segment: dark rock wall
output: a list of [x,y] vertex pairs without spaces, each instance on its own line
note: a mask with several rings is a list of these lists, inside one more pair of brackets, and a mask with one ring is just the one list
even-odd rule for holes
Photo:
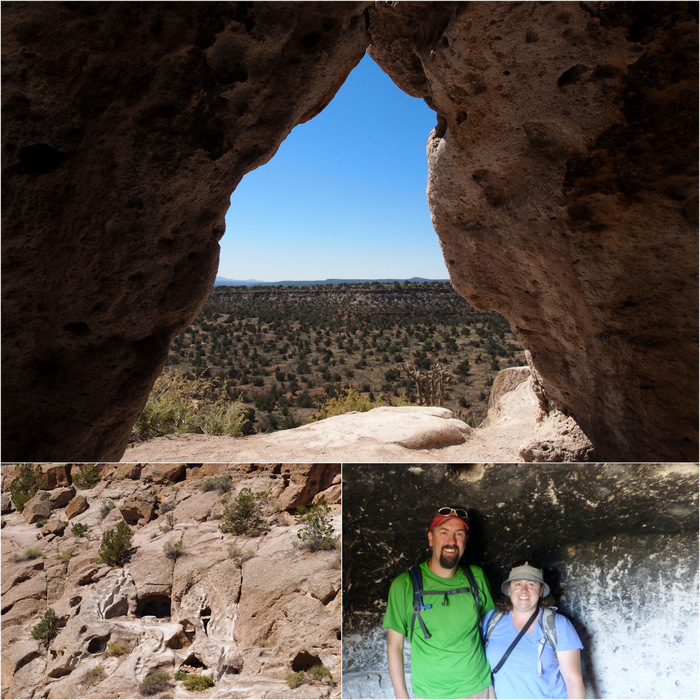
[[2,368],[3,456],[6,460],[118,459],[124,451],[133,424],[167,356],[168,343],[195,317],[213,287],[229,197],[244,174],[268,161],[292,128],[321,112],[366,50],[365,3],[130,3],[15,3],[2,6],[3,102]]
[[540,378],[542,407],[572,415],[596,447],[599,460],[697,460],[697,300],[698,223],[697,214],[697,3],[534,3],[490,2],[480,3],[378,3],[370,9],[371,54],[403,90],[424,98],[438,113],[438,124],[428,143],[429,174],[428,195],[432,217],[455,289],[478,308],[496,310],[511,320]]
[[424,98],[438,112],[438,126],[429,138],[429,202],[451,277],[457,290],[480,309],[496,309],[508,317],[530,353],[544,409],[556,408],[576,418],[602,459],[679,460],[697,459],[697,5],[692,3],[368,3],[360,2],[38,3],[10,2],[2,4],[3,106],[2,205],[3,456],[7,460],[119,459],[131,428],[165,359],[170,341],[197,313],[212,288],[230,195],[244,174],[266,162],[294,126],[313,117],[328,103],[370,43],[370,53],[403,90]]
[[344,688],[349,697],[393,697],[386,664],[385,632],[381,627],[389,585],[396,575],[429,556],[427,528],[436,508],[460,503],[469,509],[470,533],[465,559],[484,567],[496,599],[512,561],[530,556],[542,564],[561,612],[571,619],[584,642],[583,669],[589,697],[646,698],[680,696],[697,697],[698,655],[698,465],[646,465],[576,464],[568,465],[466,465],[343,465]]

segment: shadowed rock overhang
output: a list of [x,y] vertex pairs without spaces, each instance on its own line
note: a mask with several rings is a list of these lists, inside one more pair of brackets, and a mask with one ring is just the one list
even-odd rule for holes
[[475,307],[504,313],[527,348],[542,409],[573,417],[594,445],[597,459],[684,460],[697,458],[697,5],[693,3],[323,3],[11,3],[2,6],[3,102],[2,450],[4,460],[108,460],[122,457],[133,424],[165,362],[170,341],[193,320],[212,288],[230,195],[245,174],[269,160],[293,127],[320,113],[367,50],[398,86],[436,109],[438,125],[428,138],[429,204],[453,284]]

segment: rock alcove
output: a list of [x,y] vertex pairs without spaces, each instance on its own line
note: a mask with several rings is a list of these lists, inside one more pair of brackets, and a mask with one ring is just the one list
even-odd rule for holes
[[3,181],[2,448],[5,461],[114,460],[122,456],[133,424],[165,362],[169,343],[196,315],[212,288],[229,195],[246,173],[268,161],[293,127],[321,112],[366,50],[408,94],[425,99],[437,114],[438,125],[428,138],[429,203],[453,284],[475,307],[505,314],[528,351],[543,414],[556,410],[574,418],[594,445],[598,459],[685,460],[697,458],[697,3],[383,3],[355,2],[86,4],[13,3],[3,7]]
[[698,697],[698,464],[631,465],[589,463],[565,465],[468,464],[460,465],[343,465],[343,693],[349,697],[394,698],[386,660],[386,631],[381,627],[389,586],[395,576],[429,557],[427,529],[437,507],[458,503],[469,510],[470,533],[464,560],[482,566],[495,595],[513,562],[524,557],[541,562],[560,611],[571,619],[584,645],[582,661],[587,697],[606,698]]

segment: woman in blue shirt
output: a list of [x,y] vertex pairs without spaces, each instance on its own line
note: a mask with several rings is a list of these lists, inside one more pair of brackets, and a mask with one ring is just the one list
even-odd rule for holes
[[[571,623],[564,617],[550,609],[549,587],[544,581],[542,568],[535,562],[521,561],[514,564],[507,579],[502,585],[502,591],[507,597],[497,608],[486,615],[482,623],[484,631],[488,630],[491,619],[498,620],[487,635],[486,654],[494,674],[495,696],[500,699],[515,698],[585,698],[580,659],[581,642]],[[508,649],[522,630],[522,635],[505,660],[501,662]],[[552,626],[557,630],[555,638],[543,628],[543,614],[545,627]],[[556,645],[556,652],[552,646],[552,640]]]

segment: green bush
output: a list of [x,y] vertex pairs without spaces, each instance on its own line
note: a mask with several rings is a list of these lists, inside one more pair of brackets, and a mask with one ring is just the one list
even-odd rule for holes
[[165,556],[169,559],[175,561],[179,558],[185,554],[184,544],[182,539],[174,542],[168,542],[164,544],[163,549]]
[[243,436],[253,432],[251,409],[246,408],[241,397],[235,401],[228,401],[226,387],[217,388],[213,380],[202,376],[191,378],[176,370],[166,369],[157,380],[142,413],[137,420],[134,429],[140,439],[144,439],[176,433],[200,433],[215,435]]
[[100,515],[103,520],[116,506],[114,502],[110,500],[103,500],[100,509]]
[[231,478],[227,475],[221,475],[223,476],[210,477],[206,478],[200,487],[200,491],[207,492],[215,490],[223,494],[229,492],[233,486]]
[[115,657],[119,657],[125,655],[129,650],[127,645],[125,641],[117,640],[119,641],[109,643],[106,650],[103,654],[103,658]]
[[188,674],[186,678],[183,679],[183,684],[186,689],[190,691],[199,692],[215,685],[214,680],[209,676],[198,674]]
[[238,568],[241,568],[243,563],[248,560],[255,556],[255,552],[249,549],[244,552],[239,547],[231,546],[228,551],[229,558],[232,558]]
[[294,689],[302,685],[305,679],[305,675],[303,671],[298,672],[291,672],[285,676],[285,680],[290,688]]
[[54,638],[55,638],[58,632],[58,620],[55,612],[53,609],[49,608],[44,615],[41,621],[36,625],[32,629],[31,635],[33,639],[48,643]]
[[82,464],[80,467],[80,471],[74,474],[71,474],[72,482],[77,488],[84,489],[89,489],[94,487],[100,480],[100,474],[98,466],[95,464]]
[[160,532],[170,532],[174,527],[175,523],[174,514],[171,512],[167,512],[164,520],[164,524],[159,526]]
[[144,696],[151,696],[171,689],[172,685],[170,681],[170,675],[166,672],[161,671],[147,675],[141,683],[139,689],[140,694]]
[[61,560],[66,563],[70,560],[74,553],[77,547],[73,545],[66,548],[60,555]]
[[38,548],[28,548],[24,554],[24,559],[29,560],[37,559],[38,558],[43,557],[43,551]]
[[87,537],[88,529],[89,529],[87,525],[83,523],[76,523],[71,526],[71,531],[73,535],[80,538]]
[[23,465],[20,470],[20,474],[10,483],[10,491],[13,504],[18,512],[22,512],[26,503],[36,494],[38,490],[46,488],[47,484],[40,465]]
[[130,527],[122,520],[115,529],[111,529],[103,534],[101,543],[98,554],[99,560],[110,565],[119,566],[123,565],[127,559],[131,548],[132,537],[133,535]]
[[239,535],[256,536],[263,528],[264,520],[262,516],[262,507],[269,501],[269,492],[265,491],[255,493],[245,486],[236,497],[231,499],[227,497],[223,499],[224,507],[222,522],[219,527],[222,532],[228,532]]
[[174,679],[177,681],[184,681],[189,675],[188,673],[182,670],[178,670],[174,675]]
[[371,399],[369,396],[362,395],[355,388],[348,388],[337,396],[332,398],[327,396],[323,401],[317,404],[318,410],[311,416],[310,420],[317,421],[354,411],[361,412],[366,412],[378,407],[390,405],[395,406],[408,405],[406,401],[395,397],[388,400],[380,398]]
[[92,685],[99,682],[104,678],[106,674],[104,669],[102,665],[98,664],[88,671],[87,671],[83,677],[83,682],[88,686]]
[[303,525],[297,536],[302,542],[301,546],[309,551],[330,550],[335,548],[334,530],[330,513],[331,509],[323,499],[310,507],[303,507],[299,509],[300,519]]
[[307,670],[306,673],[307,677],[313,681],[317,681],[327,683],[333,683],[333,677],[329,669],[323,665],[317,665]]

